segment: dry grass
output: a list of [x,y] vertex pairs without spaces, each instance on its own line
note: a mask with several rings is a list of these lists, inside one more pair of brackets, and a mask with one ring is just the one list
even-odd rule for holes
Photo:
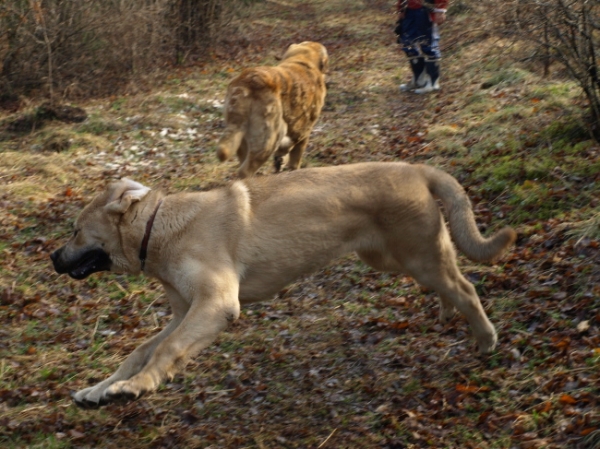
[[[599,284],[597,235],[571,237],[561,224],[587,220],[598,206],[598,146],[577,132],[581,98],[571,82],[558,78],[541,81],[531,66],[515,67],[512,57],[520,49],[504,45],[490,31],[486,16],[472,9],[452,17],[444,29],[445,55],[441,93],[425,97],[400,94],[396,86],[409,77],[407,64],[394,41],[390,2],[314,1],[266,2],[236,26],[235,39],[225,39],[209,64],[173,71],[150,93],[90,101],[84,105],[89,117],[83,124],[54,125],[0,142],[0,427],[2,447],[81,448],[85,447],[320,448],[563,448],[594,441],[598,426]],[[127,176],[164,191],[203,190],[229,182],[236,165],[217,163],[214,149],[222,128],[221,104],[228,81],[246,65],[273,64],[289,43],[310,39],[324,42],[332,56],[326,105],[311,140],[305,165],[316,166],[372,160],[426,162],[446,169],[461,179],[475,201],[479,224],[486,230],[512,222],[521,231],[517,248],[497,265],[484,267],[461,260],[464,271],[476,287],[500,335],[500,349],[490,357],[473,357],[474,343],[465,321],[458,317],[445,327],[438,323],[435,295],[416,286],[410,278],[376,273],[350,257],[293,284],[271,301],[245,308],[240,320],[171,382],[137,402],[90,411],[75,409],[68,394],[108,376],[134,347],[165,324],[170,315],[159,285],[143,278],[97,274],[80,283],[54,274],[47,254],[60,245],[78,211],[107,180]]]

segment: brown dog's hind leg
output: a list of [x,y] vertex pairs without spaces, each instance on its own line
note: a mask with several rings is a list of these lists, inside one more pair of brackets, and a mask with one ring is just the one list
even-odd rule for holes
[[244,163],[247,157],[247,146],[245,140],[242,140],[239,147],[237,151],[237,157],[239,161],[240,166]]
[[262,124],[257,124],[256,128],[251,132],[247,133],[245,141],[245,157],[243,161],[240,159],[241,165],[238,172],[241,179],[253,176],[260,168],[278,148],[279,137],[270,123],[264,123]]
[[308,138],[305,138],[296,143],[290,151],[289,154],[289,158],[287,162],[287,167],[291,170],[295,170],[300,168],[303,154],[308,144]]
[[254,154],[250,151],[248,151],[247,156],[245,160],[240,167],[238,171],[238,174],[241,179],[252,177],[266,161],[271,153],[265,152],[258,154]]

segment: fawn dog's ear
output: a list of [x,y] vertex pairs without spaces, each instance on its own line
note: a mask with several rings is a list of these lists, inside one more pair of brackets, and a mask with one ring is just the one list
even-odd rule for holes
[[146,196],[151,189],[139,183],[127,178],[124,178],[114,183],[109,186],[109,196],[105,208],[107,212],[121,214],[125,213],[133,203],[139,201]]

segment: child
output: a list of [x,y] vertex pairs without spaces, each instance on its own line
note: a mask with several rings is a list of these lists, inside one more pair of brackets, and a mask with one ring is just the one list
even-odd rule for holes
[[413,91],[419,94],[427,93],[440,89],[439,80],[440,73],[439,66],[441,55],[439,44],[439,26],[446,20],[446,9],[449,0],[430,0],[434,3],[429,3],[425,0],[398,0],[397,7],[399,18],[396,30],[398,37],[398,42],[402,44],[402,49],[408,56],[413,74],[411,82],[399,86],[401,91]]

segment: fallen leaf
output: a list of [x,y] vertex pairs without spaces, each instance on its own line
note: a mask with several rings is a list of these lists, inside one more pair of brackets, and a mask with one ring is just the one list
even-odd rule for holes
[[85,437],[85,434],[74,429],[71,429],[68,433],[71,438],[74,439],[80,439]]
[[581,333],[582,333],[588,330],[590,326],[589,325],[589,321],[587,320],[583,321],[581,321],[577,326],[577,331]]
[[537,408],[537,411],[540,413],[546,413],[550,411],[552,407],[552,403],[549,401],[547,401],[543,403]]
[[577,400],[571,396],[567,394],[562,394],[559,400],[561,403],[568,404],[576,404],[577,402]]

